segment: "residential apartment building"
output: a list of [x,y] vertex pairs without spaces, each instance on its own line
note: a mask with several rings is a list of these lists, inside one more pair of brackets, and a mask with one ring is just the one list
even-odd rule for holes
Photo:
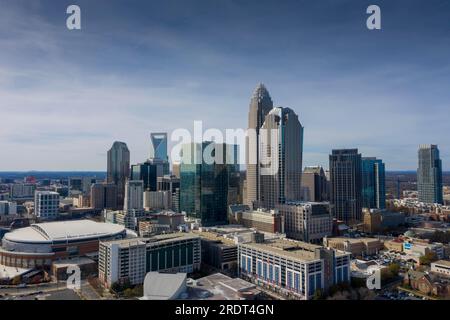
[[35,191],[35,200],[34,205],[35,215],[39,218],[43,220],[47,220],[56,219],[58,215],[59,210],[60,196],[57,192],[45,191]]
[[143,283],[145,275],[145,267],[146,247],[145,242],[141,241],[138,239],[123,239],[125,240],[120,240],[105,242],[101,242],[99,248],[99,279],[109,287],[113,284],[127,281],[131,284],[134,285]]

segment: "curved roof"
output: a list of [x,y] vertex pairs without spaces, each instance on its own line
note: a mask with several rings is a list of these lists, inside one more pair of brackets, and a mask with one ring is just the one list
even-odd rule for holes
[[141,298],[144,300],[171,300],[176,299],[184,291],[186,286],[187,273],[166,273],[150,272],[146,274],[144,282],[144,297]]
[[50,243],[57,241],[65,241],[97,238],[119,234],[125,231],[124,227],[120,225],[107,223],[101,223],[90,220],[71,220],[73,221],[50,222],[46,223],[32,224],[31,226],[15,230],[9,233],[5,234],[4,239],[15,242]]

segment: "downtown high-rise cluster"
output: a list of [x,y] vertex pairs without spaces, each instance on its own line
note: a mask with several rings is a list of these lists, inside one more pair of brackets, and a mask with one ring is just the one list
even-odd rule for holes
[[[363,208],[384,210],[386,206],[385,165],[382,160],[374,157],[363,157],[356,149],[333,149],[329,157],[329,170],[325,171],[321,166],[302,168],[303,157],[304,129],[297,114],[290,108],[275,106],[267,88],[261,83],[255,89],[251,98],[248,115],[248,130],[254,130],[246,138],[246,175],[241,174],[238,162],[238,145],[204,141],[200,143],[189,143],[182,146],[182,163],[173,163],[171,175],[169,166],[167,133],[151,133],[152,146],[149,159],[144,162],[130,166],[130,153],[125,143],[116,141],[108,152],[108,164],[107,183],[94,185],[92,199],[98,208],[125,208],[134,212],[133,217],[158,201],[166,204],[165,208],[186,213],[188,217],[196,218],[204,225],[228,224],[228,205],[242,203],[252,209],[273,210],[303,201],[326,203],[333,217],[350,225],[362,222]],[[426,203],[442,203],[442,166],[437,145],[421,145],[418,152],[418,200]],[[226,158],[234,161],[221,163],[204,161],[203,154],[206,148],[212,148]],[[140,190],[144,195],[139,208],[128,208],[131,190]]]

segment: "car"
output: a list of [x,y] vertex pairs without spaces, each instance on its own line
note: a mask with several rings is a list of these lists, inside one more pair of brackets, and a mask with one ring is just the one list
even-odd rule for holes
[[16,287],[19,288],[26,288],[27,286],[27,284],[23,283],[20,284]]

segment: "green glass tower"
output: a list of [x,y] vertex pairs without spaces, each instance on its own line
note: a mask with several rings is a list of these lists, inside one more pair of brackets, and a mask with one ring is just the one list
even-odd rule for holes
[[385,193],[385,166],[381,159],[377,159],[373,157],[363,157],[361,162],[362,168],[362,206],[365,208],[372,208],[385,209],[385,200],[386,202]]
[[203,142],[186,144],[182,145],[182,159],[180,169],[180,210],[185,212],[189,216],[200,220],[203,226],[207,226],[223,224],[227,224],[227,201],[228,193],[229,175],[235,165],[229,163],[227,154],[236,149],[231,145],[223,144],[216,144],[213,142]]

